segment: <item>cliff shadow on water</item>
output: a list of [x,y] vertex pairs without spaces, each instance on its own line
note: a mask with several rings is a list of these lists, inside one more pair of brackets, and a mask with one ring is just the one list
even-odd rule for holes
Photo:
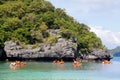
[[7,58],[6,53],[3,47],[0,47],[0,61],[3,61]]
[[24,58],[18,57],[20,58],[16,57],[10,57],[6,59],[9,61],[17,61],[15,60],[24,61],[32,61],[45,62],[51,62],[55,60],[62,60],[68,62],[72,62],[73,60],[74,59],[76,58],[69,58],[71,57],[67,58],[69,57],[65,58],[67,57],[62,58],[54,57],[46,57],[32,58]]

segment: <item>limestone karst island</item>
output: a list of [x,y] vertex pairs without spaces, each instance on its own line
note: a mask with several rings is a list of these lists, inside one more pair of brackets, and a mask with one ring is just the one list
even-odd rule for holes
[[81,23],[77,22],[74,18],[68,15],[64,10],[60,8],[56,8],[49,2],[45,0],[0,0],[0,60],[4,60],[13,61],[17,60],[24,61],[28,60],[41,61],[52,61],[56,59],[62,59],[65,61],[71,61],[76,58],[82,60],[91,60],[98,61],[109,60],[113,57],[107,52],[107,49],[102,43],[100,38],[96,36],[96,34],[92,32],[90,32],[90,27],[83,23]]

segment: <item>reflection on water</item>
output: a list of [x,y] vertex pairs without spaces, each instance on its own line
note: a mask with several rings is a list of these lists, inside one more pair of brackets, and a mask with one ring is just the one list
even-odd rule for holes
[[6,62],[0,62],[0,80],[120,80],[120,76],[119,78],[120,72],[120,68],[119,70],[120,64],[118,64],[114,63],[116,61],[114,61],[113,60],[113,64],[108,65],[104,65],[100,63],[83,63],[82,66],[74,68],[71,62],[68,62],[63,65],[53,64],[49,62],[50,63],[38,62],[28,62],[26,66],[19,68],[21,69],[13,70],[9,69],[9,64],[10,64],[9,62],[5,63]]

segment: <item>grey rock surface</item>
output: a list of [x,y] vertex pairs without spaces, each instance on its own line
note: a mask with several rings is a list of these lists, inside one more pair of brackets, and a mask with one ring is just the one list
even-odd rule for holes
[[60,35],[57,35],[57,32],[59,32],[59,30],[51,30],[50,33],[51,36],[55,35],[58,36],[57,39],[57,43],[54,45],[47,45],[43,43],[38,44],[42,47],[40,47],[34,48],[34,49],[28,45],[26,48],[24,48],[20,45],[12,41],[7,42],[6,41],[4,45],[5,45],[4,49],[6,52],[7,57],[15,57],[28,58],[32,58],[47,57],[58,57],[60,58],[65,57],[69,57],[74,58],[75,54],[77,51],[77,43],[73,42],[71,39],[67,40],[63,38],[62,39]]

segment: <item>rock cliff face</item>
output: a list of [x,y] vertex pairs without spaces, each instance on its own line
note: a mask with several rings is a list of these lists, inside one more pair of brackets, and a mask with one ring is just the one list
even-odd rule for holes
[[12,41],[6,42],[5,43],[5,48],[4,46],[5,53],[2,48],[0,51],[0,59],[3,59],[7,57],[9,59],[14,59],[12,60],[18,59],[22,59],[20,60],[27,59],[33,60],[35,59],[39,59],[37,60],[44,59],[42,60],[46,59],[48,61],[52,59],[57,59],[64,58],[68,59],[68,58],[72,60],[72,58],[79,57],[77,58],[88,60],[97,60],[102,61],[103,59],[107,59],[109,60],[113,57],[110,54],[103,50],[99,49],[94,49],[90,51],[92,52],[88,55],[85,54],[77,55],[77,44],[75,40],[71,39],[66,40],[66,39],[63,38],[57,33],[60,32],[59,28],[58,30],[49,30],[50,36],[55,36],[57,37],[57,41],[56,44],[52,45],[47,44],[43,43],[39,43],[40,47],[34,47],[31,45],[27,45],[24,47],[19,44]]
[[[64,58],[68,59],[67,58],[71,59],[76,57],[77,50],[77,44],[73,42],[71,41],[73,40],[66,40],[62,38],[58,38],[58,41],[54,46],[46,45],[42,43],[39,45],[42,45],[42,47],[38,47],[33,49],[29,44],[27,48],[22,48],[22,46],[21,46],[16,43],[11,41],[9,42],[5,42],[5,48],[4,48],[6,52],[6,53],[8,60],[9,58],[13,59],[11,58],[24,59],[38,59],[38,60],[43,58],[49,60],[49,58],[53,59],[58,58],[56,59]],[[81,56],[77,56],[79,58],[86,60],[93,60],[102,61],[104,59],[111,60],[109,59],[113,58],[113,56],[105,51],[100,49],[95,49],[91,51],[91,54],[87,55],[81,54]]]
[[71,40],[67,41],[65,39],[59,38],[57,43],[53,46],[49,46],[44,44],[39,44],[43,46],[41,47],[40,47],[32,49],[33,48],[29,46],[29,47],[25,49],[23,48],[21,47],[23,46],[18,45],[14,42],[10,41],[11,42],[5,42],[5,48],[4,48],[6,52],[7,57],[11,57],[26,58],[33,58],[48,57],[59,57],[57,58],[67,57],[65,58],[69,57],[73,58],[74,57],[77,50],[77,46],[75,42],[74,44]]
[[42,58],[46,57],[51,58],[74,58],[75,55],[77,51],[77,42],[76,44],[73,40],[72,42],[72,39],[67,40],[63,38],[59,35],[57,35],[58,30],[54,31],[56,30],[51,30],[50,33],[51,37],[52,36],[56,35],[57,37],[57,43],[54,45],[47,45],[43,43],[38,44],[42,47],[32,48],[29,44],[28,47],[24,48],[18,44],[12,41],[6,42],[5,41],[5,46],[4,48],[6,52],[7,57],[10,58],[14,57],[15,59],[15,57],[20,58],[27,58],[31,59],[38,58]]
[[105,59],[109,60],[113,58],[113,56],[109,53],[104,50],[98,49],[93,49],[92,51],[91,49],[91,54],[84,57],[87,59],[92,59],[102,61],[104,59]]

